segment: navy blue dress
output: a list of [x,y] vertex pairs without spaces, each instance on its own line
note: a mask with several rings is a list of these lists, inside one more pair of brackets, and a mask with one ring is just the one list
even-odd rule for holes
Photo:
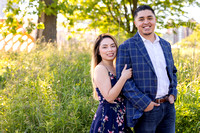
[[[99,105],[97,110],[94,116],[92,124],[90,129],[90,133],[124,133],[125,131],[125,121],[124,123],[125,115],[124,117],[126,108],[125,109],[124,100],[120,94],[114,101],[114,103],[110,103],[105,100],[101,94],[98,88],[96,88],[99,100]],[[115,85],[117,81],[115,76],[109,72],[109,74],[111,81],[111,85],[113,86]]]

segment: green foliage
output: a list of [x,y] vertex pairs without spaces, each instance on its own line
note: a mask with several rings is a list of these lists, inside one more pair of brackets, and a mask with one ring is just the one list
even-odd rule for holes
[[[57,15],[57,13],[60,13],[67,18],[69,27],[69,28],[73,28],[73,26],[77,26],[75,24],[79,22],[90,21],[88,27],[99,28],[101,32],[105,33],[108,32],[115,35],[121,30],[125,31],[125,33],[123,32],[126,36],[133,36],[137,30],[133,22],[134,18],[133,13],[138,6],[143,4],[147,4],[151,6],[155,11],[158,22],[157,27],[158,29],[165,28],[172,28],[182,26],[187,26],[189,22],[182,21],[180,18],[181,15],[183,18],[187,11],[183,11],[183,7],[190,5],[195,5],[200,6],[200,3],[196,0],[177,0],[173,1],[165,0],[166,1],[160,0],[153,0],[155,1],[147,0],[138,1],[116,0],[78,0],[80,1],[74,0],[55,0],[50,5],[47,0],[31,0],[27,1],[23,0],[16,0],[14,1],[8,0],[8,3],[5,12],[8,19],[6,25],[8,28],[4,35],[8,32],[15,33],[17,25],[16,21],[22,24],[24,23],[24,16],[28,14],[31,15],[36,15],[36,14],[40,17],[43,12],[48,15]],[[36,24],[31,23],[31,20],[29,20],[31,26],[27,27],[29,33],[36,28]],[[167,16],[169,20],[165,20]],[[13,6],[17,4],[19,6]],[[20,7],[25,7],[23,9]],[[16,18],[20,18],[20,20]]]
[[[72,5],[70,1],[54,0],[13,0],[8,0],[7,3],[5,11],[4,9],[5,17],[5,23],[1,24],[0,26],[1,30],[2,28],[6,29],[0,34],[3,34],[4,37],[8,35],[10,33],[16,34],[16,32],[18,28],[23,26],[26,30],[26,31],[29,35],[33,30],[37,28],[40,29],[44,29],[46,28],[44,27],[49,28],[44,25],[44,22],[39,21],[39,25],[37,25],[34,21],[33,23],[33,19],[26,19],[25,16],[27,17],[26,15],[33,17],[38,17],[38,18],[45,14],[48,16],[52,15],[57,16],[58,12],[59,13],[63,14],[67,19],[68,17],[69,23],[67,24],[73,25],[75,21],[76,20],[71,19],[70,15],[71,16],[73,16],[73,12],[78,8],[78,5]],[[26,22],[28,22],[27,26],[23,24]],[[35,16],[30,16],[33,15]]]
[[49,48],[38,48],[38,51],[34,51],[30,53],[22,52],[24,53],[1,53],[0,85],[0,121],[1,125],[0,132],[72,132],[70,133],[79,132],[88,132],[94,113],[95,108],[96,110],[97,102],[91,97],[92,93],[91,82],[89,71],[90,67],[90,55],[85,51],[64,51],[66,50],[59,51],[53,47]]
[[200,57],[198,56],[193,56],[195,55],[199,55],[200,53],[200,49],[197,49],[195,52],[193,48],[185,48],[180,49],[173,49],[174,56],[175,60],[175,64],[177,68],[178,72],[177,76],[178,78],[178,85],[177,87],[178,91],[178,95],[176,103],[176,133],[199,133],[200,127],[200,91],[199,93],[200,87]]
[[179,43],[177,44],[180,45],[183,47],[200,47],[200,24],[199,24],[194,28],[192,29],[194,30],[193,33],[191,35],[185,38]]
[[[184,11],[183,8],[187,5],[195,5],[199,6],[199,2],[195,0],[178,0],[174,1],[164,0],[166,1],[160,0],[153,0],[155,1],[147,0],[138,1],[122,0],[93,0],[95,1],[87,0],[80,0],[78,4],[80,6],[73,13],[74,15],[69,19],[73,19],[73,21],[81,20],[83,21],[88,19],[92,21],[89,25],[89,27],[97,28],[102,26],[101,31],[102,32],[108,32],[112,34],[115,34],[119,29],[123,29],[126,33],[125,34],[129,36],[133,36],[136,32],[137,30],[133,22],[134,18],[133,14],[136,8],[140,5],[147,4],[151,6],[155,11],[158,22],[157,27],[158,29],[167,28],[172,28],[181,26],[185,26],[189,23],[180,19],[180,16],[184,18],[187,11]],[[77,5],[77,1],[76,3],[72,5]],[[165,20],[168,19],[170,20]]]
[[[26,6],[27,3],[23,2],[25,1],[17,0],[14,1],[8,0],[7,3],[6,7],[4,11],[5,15],[5,22],[1,25],[0,26],[1,29],[6,29],[1,32],[5,38],[9,33],[15,34],[17,33],[17,29],[23,26],[25,22],[24,20],[24,16],[28,14],[33,14],[29,12],[30,8],[30,6]],[[25,27],[24,27],[27,31],[28,35],[29,34],[34,30],[36,25],[30,20],[32,19],[28,19],[29,24]],[[22,7],[26,7],[25,8],[25,10],[22,10]],[[23,4],[25,5],[23,6],[19,6]]]
[[[34,133],[43,132],[58,132],[81,133],[89,132],[90,127],[93,117],[99,103],[92,98],[92,86],[90,76],[90,50],[74,44],[68,50],[64,49],[60,50],[54,47],[50,46],[43,47],[41,46],[29,53],[24,52],[18,53],[1,52],[0,55],[1,59],[0,64],[0,126],[1,124],[0,132],[30,132]],[[178,76],[178,95],[176,103],[176,109],[177,113],[176,120],[176,133],[198,133],[200,128],[199,117],[200,119],[200,101],[199,97],[200,83],[200,56],[190,56],[193,55],[200,55],[200,50],[198,49],[194,52],[192,48],[188,49],[172,49],[175,61],[175,64],[178,70],[177,78]]]
[[44,29],[45,27],[43,23],[39,23],[37,26],[37,29]]

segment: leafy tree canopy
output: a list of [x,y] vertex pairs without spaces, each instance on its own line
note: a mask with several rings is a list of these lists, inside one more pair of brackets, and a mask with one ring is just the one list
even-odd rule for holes
[[[8,0],[7,7],[5,11],[7,19],[6,21],[6,25],[9,26],[9,31],[16,33],[17,22],[22,25],[24,22],[23,17],[28,14],[32,15],[34,14],[40,16],[42,11],[49,15],[59,13],[68,19],[67,25],[74,26],[74,22],[80,22],[87,21],[89,25],[88,26],[92,28],[98,28],[101,32],[105,32],[116,33],[120,30],[125,31],[126,35],[130,36],[134,35],[137,30],[133,22],[134,19],[133,14],[135,10],[139,5],[146,4],[150,5],[155,11],[158,22],[157,27],[158,29],[165,28],[172,28],[182,26],[187,26],[188,22],[183,21],[181,17],[187,17],[184,15],[188,12],[182,10],[186,6],[192,5],[196,6],[196,5],[200,7],[200,3],[196,0],[140,0],[142,1],[134,0],[74,0],[55,0],[52,4],[47,6],[44,2],[50,0]],[[26,28],[29,33],[35,28],[37,27],[30,21]],[[40,22],[37,28],[44,28]],[[14,2],[15,3],[20,6],[13,6]],[[17,16],[22,16],[20,17],[17,20]],[[25,8],[21,9],[26,4]]]
[[[23,25],[28,33],[29,34],[31,33],[33,29],[37,28],[40,29],[44,29],[45,27],[42,23],[36,24],[32,22],[33,18],[31,17],[37,17],[35,18],[41,17],[41,15],[43,12],[48,15],[56,15],[59,13],[63,14],[66,17],[68,13],[70,17],[70,15],[72,15],[77,6],[72,5],[65,0],[7,0],[7,4],[5,10],[4,9],[5,17],[5,23],[1,24],[0,27],[0,28],[5,27],[9,27],[4,31],[3,35],[5,36],[10,32],[14,34],[17,32],[17,28],[18,28],[20,24],[21,26]],[[28,24],[24,25],[27,17],[24,16],[28,16]]]
[[[158,29],[165,28],[171,28],[190,25],[189,23],[182,20],[185,15],[187,12],[182,9],[187,5],[195,5],[200,6],[200,2],[198,2],[195,0],[140,0],[142,1],[134,0],[80,0],[79,3],[80,7],[78,10],[74,11],[74,15],[72,19],[73,20],[85,20],[87,19],[92,20],[88,27],[95,27],[99,28],[104,32],[117,32],[119,28],[123,29],[130,36],[134,35],[137,30],[133,23],[134,19],[133,15],[136,8],[140,5],[147,4],[151,6],[155,11],[158,22],[157,27]],[[76,0],[71,0],[71,4],[72,3]]]

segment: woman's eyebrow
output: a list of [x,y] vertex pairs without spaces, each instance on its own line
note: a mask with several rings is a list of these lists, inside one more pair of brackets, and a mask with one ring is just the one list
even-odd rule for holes
[[102,43],[104,44],[100,44],[103,45],[109,45],[106,43]]
[[[107,43],[103,43],[100,45],[110,45]],[[111,45],[115,45],[115,43],[111,43],[113,44],[109,44]]]

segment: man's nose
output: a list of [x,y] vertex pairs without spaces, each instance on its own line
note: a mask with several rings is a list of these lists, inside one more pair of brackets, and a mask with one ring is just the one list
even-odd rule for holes
[[150,20],[146,19],[145,18],[144,23],[149,23],[149,21]]

